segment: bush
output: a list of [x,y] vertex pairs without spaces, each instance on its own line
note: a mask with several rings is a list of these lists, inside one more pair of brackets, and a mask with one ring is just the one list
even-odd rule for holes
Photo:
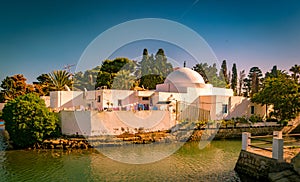
[[247,120],[246,116],[241,116],[243,117],[236,117],[236,119],[235,119],[237,123],[248,123],[248,118]]
[[261,116],[257,115],[251,115],[249,119],[249,121],[253,123],[262,122],[263,120]]
[[274,122],[278,123],[278,120],[275,118],[270,118],[270,117],[266,119],[266,122]]
[[42,142],[44,139],[53,137],[58,135],[59,131],[58,124],[57,125],[58,119],[55,114],[49,111],[45,104],[44,100],[39,98],[36,94],[32,93],[20,96],[8,102],[3,109],[3,116],[2,116],[5,121],[5,127],[9,134],[14,146],[18,148],[23,148],[30,147],[38,142]]

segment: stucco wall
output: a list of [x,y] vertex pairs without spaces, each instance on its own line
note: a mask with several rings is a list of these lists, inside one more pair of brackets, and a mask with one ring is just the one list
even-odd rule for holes
[[[254,106],[254,114],[263,117],[266,117],[266,107],[258,104],[252,103],[249,98],[247,98],[239,96],[232,96],[234,97],[230,97],[228,107],[229,112],[227,116],[225,117],[228,119],[235,117],[238,117],[245,116],[249,118],[252,114],[251,113],[251,106]],[[268,114],[270,111],[270,109],[268,109]]]
[[61,111],[60,116],[61,118],[62,134],[69,135],[74,135],[78,134],[79,135],[90,136],[92,132],[91,121],[91,112],[89,111]]
[[73,135],[77,133],[80,135],[94,136],[105,135],[111,135],[120,134],[123,132],[121,128],[128,130],[133,133],[141,127],[148,131],[166,130],[170,128],[176,124],[175,120],[171,119],[171,114],[167,111],[139,111],[135,112],[127,111],[100,112],[94,111],[61,111],[62,133],[68,135]]
[[55,92],[50,92],[50,107],[54,109],[62,109],[62,108],[66,109],[70,109],[74,107],[78,107],[79,108],[81,106],[86,107],[86,105],[83,93],[82,91],[53,91]]

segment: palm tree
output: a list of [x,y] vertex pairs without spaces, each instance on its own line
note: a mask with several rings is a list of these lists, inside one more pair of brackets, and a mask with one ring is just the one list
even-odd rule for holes
[[66,90],[66,86],[72,88],[73,82],[72,78],[71,77],[72,75],[68,72],[65,70],[56,70],[58,71],[54,71],[48,74],[48,78],[45,79],[49,79],[45,82],[49,84],[49,86],[50,90],[55,91],[61,91]]
[[289,71],[293,72],[292,73],[292,78],[296,81],[298,82],[298,80],[300,76],[300,65],[295,64],[293,67],[291,67]]
[[114,78],[112,85],[112,88],[117,89],[121,89],[128,90],[133,87],[133,85],[135,81],[134,79],[135,79],[131,74],[130,76],[130,71],[124,70],[122,70],[118,72]]

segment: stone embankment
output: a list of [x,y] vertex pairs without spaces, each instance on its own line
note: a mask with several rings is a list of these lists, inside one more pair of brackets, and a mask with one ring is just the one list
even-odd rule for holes
[[86,139],[82,138],[67,138],[65,139],[53,139],[45,140],[40,144],[36,143],[33,147],[33,149],[62,149],[66,150],[71,149],[85,149],[92,148],[92,147]]
[[[252,136],[269,135],[273,135],[273,131],[278,131],[282,130],[283,127],[281,126],[267,126],[263,127],[245,127],[219,128],[214,130],[216,130],[216,134],[214,138],[215,139],[228,139],[241,138],[243,132],[247,132],[251,133]],[[190,139],[192,141],[197,141],[201,140],[202,134],[203,134],[205,129],[201,129],[199,130],[195,130],[191,136]],[[213,130],[215,129],[211,129],[209,130]]]
[[281,161],[246,151],[242,150],[239,157],[235,167],[235,170],[239,175],[243,181],[269,181],[273,182],[286,181],[292,181],[296,182],[300,181],[300,176],[295,170],[292,164],[287,162]]

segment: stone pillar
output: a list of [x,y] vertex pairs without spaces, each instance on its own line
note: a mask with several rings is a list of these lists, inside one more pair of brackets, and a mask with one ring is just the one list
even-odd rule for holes
[[272,152],[272,158],[279,160],[283,160],[283,139],[278,137],[273,137]]
[[246,150],[249,149],[249,145],[251,144],[251,138],[250,140],[251,134],[252,133],[247,132],[243,132],[242,135],[242,150],[248,151]]
[[273,136],[278,138],[281,139],[282,139],[282,131],[273,131]]

